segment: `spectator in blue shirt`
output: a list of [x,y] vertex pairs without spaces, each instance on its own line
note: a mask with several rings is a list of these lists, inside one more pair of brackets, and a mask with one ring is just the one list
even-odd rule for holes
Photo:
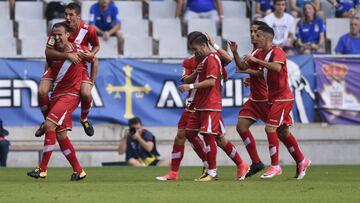
[[256,16],[255,14],[254,19],[260,18],[264,18],[267,15],[273,12],[273,0],[256,0],[255,10],[256,12]]
[[221,20],[224,18],[224,14],[223,7],[221,0],[186,0],[186,6],[185,4],[185,0],[178,0],[177,3],[176,12],[176,16],[177,18],[182,16],[184,10],[185,10],[184,17],[185,22],[187,22],[191,19],[202,18],[213,19],[211,20],[217,21]]
[[114,3],[110,0],[99,0],[99,2],[91,6],[90,11],[90,20],[89,24],[95,25],[98,35],[103,37],[104,41],[107,41],[110,37],[111,36],[117,36],[119,51],[120,51],[122,46],[123,40],[123,35],[121,31],[121,22],[118,16],[118,9]]
[[335,12],[336,17],[356,17],[354,16],[358,13],[356,12],[360,12],[360,0],[326,0],[329,2],[336,8],[336,14]]
[[125,158],[129,166],[170,166],[170,159],[159,159],[160,154],[158,152],[156,147],[156,143],[155,136],[149,131],[144,128],[143,127],[141,119],[139,117],[135,117],[129,120],[129,133],[120,141],[119,150],[119,154],[127,153]]
[[321,12],[320,7],[320,0],[290,0],[290,9],[291,13],[295,18],[304,16],[303,15],[303,9],[306,3],[313,3],[313,4],[315,7],[317,12],[317,16],[319,16],[319,17],[323,15],[323,12]]
[[316,17],[316,10],[315,6],[311,3],[307,3],[303,8],[304,16],[297,25],[297,29],[296,34],[297,38],[297,43],[299,50],[299,54],[308,54],[315,53],[324,52],[325,38],[325,27],[324,23],[322,19]]
[[339,40],[337,45],[335,49],[335,52],[338,54],[360,54],[360,19],[359,17],[355,17],[350,20],[350,33],[343,35]]

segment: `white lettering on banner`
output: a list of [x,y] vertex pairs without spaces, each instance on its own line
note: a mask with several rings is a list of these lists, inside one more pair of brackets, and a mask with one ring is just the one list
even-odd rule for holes
[[178,91],[177,92],[177,87],[175,81],[166,81],[163,86],[162,90],[161,91],[160,97],[157,103],[157,108],[171,108],[175,107],[179,108],[184,106],[180,95]]
[[[0,107],[21,107],[24,94],[26,94],[24,90],[28,90],[29,98],[25,96],[26,99],[29,99],[30,107],[38,107],[38,102],[37,98],[38,92],[38,85],[35,80],[17,79],[0,79]],[[95,85],[92,91],[93,100],[94,104],[94,107],[100,107],[104,106],[102,99]]]

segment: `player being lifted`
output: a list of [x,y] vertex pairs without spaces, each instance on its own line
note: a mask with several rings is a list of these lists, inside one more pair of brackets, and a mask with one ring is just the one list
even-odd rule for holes
[[[86,173],[81,167],[76,155],[76,152],[67,135],[67,131],[72,129],[72,112],[78,107],[80,100],[80,93],[82,77],[82,72],[86,65],[86,61],[80,61],[80,63],[74,63],[69,60],[60,58],[58,59],[47,59],[48,64],[53,72],[54,85],[51,97],[51,101],[49,107],[49,112],[44,123],[45,131],[44,148],[40,166],[27,173],[28,176],[35,178],[46,178],[48,163],[55,148],[56,140],[58,141],[61,150],[73,168],[73,173],[70,180],[75,181],[80,180],[86,177]],[[86,46],[68,42],[70,28],[65,22],[54,24],[52,31],[55,40],[54,47],[57,51],[65,53],[76,53],[86,51],[88,50]]]
[[267,112],[266,126],[265,129],[269,144],[269,149],[271,160],[271,167],[260,177],[264,179],[271,178],[282,173],[282,170],[279,164],[279,143],[278,138],[283,142],[294,159],[297,164],[297,168],[295,178],[301,179],[305,176],[306,170],[310,165],[311,161],[304,157],[298,145],[297,141],[290,131],[289,126],[292,125],[292,119],[290,115],[294,99],[288,83],[288,76],[286,62],[286,54],[282,49],[275,46],[272,43],[274,32],[271,27],[262,25],[258,27],[255,38],[258,48],[252,55],[246,55],[243,61],[238,55],[234,57],[237,65],[240,69],[244,70],[254,66],[259,66],[259,69],[264,69],[264,75],[268,90],[268,100],[269,104]]
[[[98,39],[95,28],[80,20],[81,8],[77,3],[69,3],[65,8],[65,23],[67,23],[70,28],[69,37],[69,41],[76,44],[82,45],[87,47],[90,43],[92,47],[91,51],[80,52],[76,53],[65,53],[57,51],[54,47],[55,41],[54,37],[51,32],[48,40],[45,52],[47,59],[68,59],[74,63],[77,64],[81,63],[82,58],[87,60],[93,58],[100,48]],[[80,119],[85,131],[88,136],[92,136],[94,134],[94,130],[87,118],[91,107],[92,101],[91,90],[94,83],[95,82],[98,69],[98,61],[96,60],[92,62],[91,71],[91,78],[89,75],[87,66],[84,67],[82,75],[81,90],[81,114]],[[52,69],[46,65],[46,69],[39,86],[39,93],[38,98],[41,111],[45,119],[48,112],[49,99],[48,94],[53,84],[52,77]],[[45,133],[44,122],[36,132],[34,136],[39,137]]]

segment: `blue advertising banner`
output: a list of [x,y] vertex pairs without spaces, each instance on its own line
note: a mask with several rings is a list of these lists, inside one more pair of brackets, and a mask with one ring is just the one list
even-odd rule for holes
[[320,113],[324,121],[330,124],[360,124],[360,85],[359,81],[360,75],[360,71],[359,66],[360,62],[360,58],[316,58],[317,87],[320,99],[319,104]]
[[[176,89],[181,83],[180,79],[182,72],[181,64],[169,64],[120,59],[100,61],[98,78],[92,91],[93,103],[89,119],[95,123],[111,122],[115,123],[126,124],[128,119],[134,116],[140,116],[146,126],[175,126],[183,110],[186,93],[182,94]],[[39,82],[44,69],[44,61],[18,60],[0,60],[0,116],[8,126],[38,125],[44,120],[38,107],[37,94]],[[296,98],[293,115],[295,121],[305,123],[312,122],[314,118],[313,103],[315,83],[313,59],[311,56],[292,57],[288,60],[289,74],[289,83],[292,87]],[[246,100],[250,89],[243,87],[243,78],[248,76],[244,74],[235,74],[235,66],[232,62],[227,68],[229,75],[229,80],[224,84],[223,111],[224,122],[228,125],[236,125],[239,109]],[[79,108],[73,116],[76,126],[80,113]]]

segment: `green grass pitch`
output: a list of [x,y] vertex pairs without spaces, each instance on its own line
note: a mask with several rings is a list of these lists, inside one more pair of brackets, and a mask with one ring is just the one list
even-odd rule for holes
[[234,180],[235,172],[235,167],[219,167],[218,172],[220,180],[215,182],[194,182],[193,179],[199,177],[201,167],[181,167],[180,172],[180,181],[164,182],[156,181],[155,177],[166,173],[169,168],[156,167],[140,168],[120,167],[86,168],[87,178],[78,182],[70,182],[71,168],[49,168],[47,179],[33,179],[25,175],[29,168],[0,168],[0,203],[56,202],[67,203],[71,202],[80,203],[91,203],[115,202],[128,203],[136,202],[149,203],[168,203],[179,202],[184,203],[203,202],[207,203],[212,202],[228,203],[233,202],[245,202],[260,203],[265,202],[288,203],[299,202],[304,203],[311,202],[347,202],[360,202],[360,166],[312,166],[303,180],[299,181],[292,178],[295,172],[295,166],[284,166],[282,175],[269,180],[261,180],[258,175],[240,182]]

